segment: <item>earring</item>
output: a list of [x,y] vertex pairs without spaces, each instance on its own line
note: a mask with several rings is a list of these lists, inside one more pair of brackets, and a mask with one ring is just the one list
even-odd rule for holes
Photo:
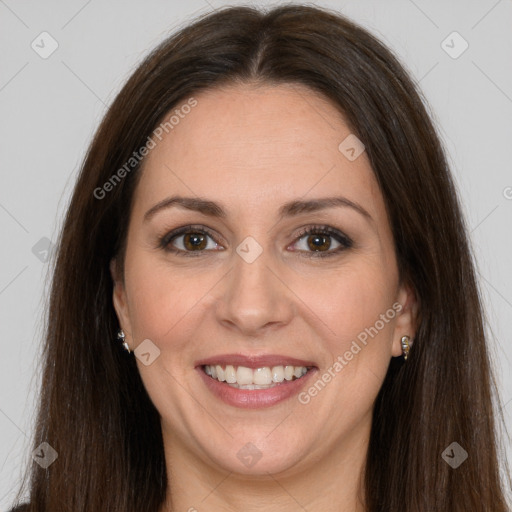
[[132,353],[128,344],[125,340],[125,335],[122,329],[119,329],[117,336],[118,340],[120,340],[125,350],[129,353]]
[[408,336],[403,336],[401,339],[401,343],[404,359],[406,362],[407,360],[410,349],[410,337]]

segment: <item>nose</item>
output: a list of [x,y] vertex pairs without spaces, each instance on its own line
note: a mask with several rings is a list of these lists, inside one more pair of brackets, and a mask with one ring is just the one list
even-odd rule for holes
[[260,336],[268,329],[286,325],[290,322],[295,311],[292,292],[278,270],[278,266],[268,250],[264,250],[258,258],[250,263],[242,258],[238,253],[233,254],[233,265],[223,281],[217,303],[216,312],[218,321],[228,328],[238,330],[238,334],[246,336]]

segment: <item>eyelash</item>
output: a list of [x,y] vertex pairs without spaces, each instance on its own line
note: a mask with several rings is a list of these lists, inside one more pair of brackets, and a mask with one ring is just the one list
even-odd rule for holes
[[[323,235],[327,235],[333,238],[342,245],[334,250],[322,251],[297,251],[302,256],[304,252],[309,253],[305,257],[320,258],[331,257],[353,246],[353,241],[347,236],[338,230],[326,225],[314,225],[300,231],[296,236],[296,240],[299,240],[305,236],[318,234]],[[159,238],[158,247],[168,252],[187,257],[195,257],[203,255],[206,251],[205,249],[196,251],[185,251],[174,247],[170,244],[174,239],[182,235],[199,233],[207,235],[215,241],[215,236],[208,228],[191,225],[187,225],[172,231]]]

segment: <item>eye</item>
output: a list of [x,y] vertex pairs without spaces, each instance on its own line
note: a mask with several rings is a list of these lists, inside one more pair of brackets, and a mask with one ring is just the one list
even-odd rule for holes
[[[338,230],[327,226],[312,226],[301,231],[297,236],[299,240],[296,244],[299,251],[309,253],[306,257],[325,257],[334,255],[348,248],[352,247],[353,243],[351,239]],[[332,238],[336,244],[333,251],[332,250]]]
[[[312,226],[300,231],[296,236],[296,242],[288,247],[299,246],[291,251],[298,252],[301,256],[312,257],[325,257],[335,255],[346,249],[352,247],[353,243],[351,239],[340,231],[329,226]],[[212,251],[225,250],[222,246],[215,242],[216,235],[205,227],[189,225],[173,230],[160,238],[158,244],[163,250],[184,256],[198,256]],[[332,248],[334,238],[334,249]]]
[[[178,254],[191,255],[190,253],[197,253],[193,255],[198,255],[206,250],[224,250],[217,248],[222,247],[213,240],[214,235],[208,230],[203,227],[188,226],[184,226],[165,235],[159,241],[159,246],[166,251],[173,252]],[[209,244],[208,238],[213,242]]]

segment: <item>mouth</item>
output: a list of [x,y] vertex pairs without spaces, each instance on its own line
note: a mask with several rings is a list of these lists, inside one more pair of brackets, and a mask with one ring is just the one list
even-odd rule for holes
[[231,354],[197,362],[196,369],[209,391],[222,401],[232,406],[240,408],[254,408],[269,407],[285,400],[297,394],[319,369],[313,362],[280,356],[245,356]]
[[315,367],[309,366],[277,365],[272,367],[266,366],[253,369],[245,366],[223,365],[202,365],[201,368],[206,375],[219,382],[222,382],[231,387],[237,389],[255,390],[260,389],[269,389],[281,385],[285,382],[294,381],[301,378]]

